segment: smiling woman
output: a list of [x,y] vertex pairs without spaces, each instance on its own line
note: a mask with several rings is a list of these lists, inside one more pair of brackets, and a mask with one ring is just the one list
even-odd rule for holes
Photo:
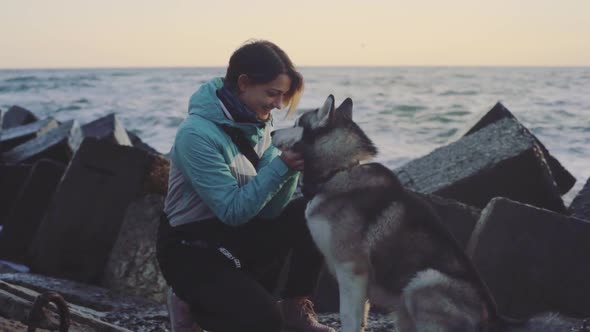
[[258,84],[253,82],[247,75],[243,74],[238,78],[238,97],[251,111],[255,113],[258,119],[264,121],[268,120],[273,109],[282,109],[288,101],[286,95],[291,87],[291,80],[289,76],[285,74],[280,74],[273,80],[267,83],[262,83]]
[[[231,57],[225,78],[216,78],[204,84],[190,99],[188,116],[180,126],[170,153],[169,187],[158,236],[157,254],[162,274],[172,289],[168,299],[173,332],[188,327],[191,331],[203,329],[215,331],[281,331],[283,327],[296,331],[315,332],[335,332],[318,322],[309,298],[316,285],[322,260],[311,239],[304,217],[305,201],[292,199],[303,164],[303,156],[293,151],[279,152],[271,143],[272,110],[288,105],[295,110],[303,85],[303,79],[286,54],[276,45],[268,41],[251,41],[236,50]],[[291,259],[288,279],[279,302],[273,297],[279,274],[290,251]]]
[[286,104],[290,104],[289,112],[293,111],[297,106],[303,86],[303,79],[300,73],[296,71],[291,61],[285,52],[273,43],[266,41],[260,41],[247,44],[234,52],[230,59],[223,85],[234,94],[263,120],[267,120],[273,108],[283,108]]

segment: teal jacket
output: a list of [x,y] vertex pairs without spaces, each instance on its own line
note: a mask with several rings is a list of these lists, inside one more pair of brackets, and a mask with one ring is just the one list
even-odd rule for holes
[[[299,173],[290,169],[278,156],[280,152],[271,143],[270,134],[271,128],[270,124],[260,126],[254,123],[235,123],[215,93],[222,86],[223,81],[220,77],[203,84],[190,98],[188,116],[179,127],[170,154],[171,166],[168,191],[164,210],[173,226],[194,222],[214,217],[229,225],[240,225],[257,216],[264,218],[272,218],[278,216],[291,198],[296,188]],[[260,161],[255,170],[251,163],[239,151],[228,135],[220,128],[220,124],[228,124],[242,130],[260,157]]]

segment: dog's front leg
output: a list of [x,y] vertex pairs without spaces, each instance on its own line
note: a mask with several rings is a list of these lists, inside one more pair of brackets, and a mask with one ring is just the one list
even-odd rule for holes
[[367,313],[366,306],[368,306],[367,299],[367,295],[369,276],[368,269],[358,266],[359,263],[348,262],[337,266],[335,272],[339,288],[340,304],[340,315],[343,332],[364,332],[366,323],[366,317]]

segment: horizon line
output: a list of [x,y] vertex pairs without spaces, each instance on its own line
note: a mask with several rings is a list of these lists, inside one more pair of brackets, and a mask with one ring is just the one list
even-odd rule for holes
[[[296,66],[296,68],[397,68],[458,68],[590,68],[590,64],[582,65],[524,65],[520,64],[504,65],[456,65],[432,64],[430,65],[304,65]],[[203,68],[210,69],[227,68],[227,65],[205,65],[185,66],[183,65],[177,66],[155,65],[153,66],[95,66],[47,67],[18,67],[10,68],[0,67],[0,71],[21,70],[91,70],[128,69],[198,69]]]

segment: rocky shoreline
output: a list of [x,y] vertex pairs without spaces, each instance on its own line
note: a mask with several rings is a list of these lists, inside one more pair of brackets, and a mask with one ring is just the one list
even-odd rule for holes
[[[168,331],[169,324],[163,298],[167,287],[159,271],[155,257],[154,239],[167,188],[169,162],[166,157],[142,142],[140,138],[124,128],[114,113],[81,126],[75,119],[61,123],[52,118],[38,119],[32,112],[16,106],[5,112],[0,111],[0,202],[0,261],[0,302],[0,331],[24,331],[36,299],[50,291],[57,292],[69,306],[72,319],[71,331]],[[515,317],[527,317],[540,312],[555,311],[574,317],[590,317],[590,267],[584,264],[590,245],[590,181],[567,207],[562,198],[577,181],[550,153],[537,138],[499,102],[459,139],[394,170],[404,185],[430,202],[458,242],[467,251],[497,300],[501,311]],[[321,321],[339,329],[337,286],[332,277],[323,273],[314,300]],[[366,332],[396,331],[390,317],[372,311]],[[58,329],[59,313],[50,303],[39,325],[54,331]],[[585,322],[573,319],[570,331],[583,331]]]
[[[143,298],[124,295],[98,287],[87,285],[65,280],[27,273],[8,273],[9,268],[4,267],[5,273],[0,273],[0,290],[14,294],[18,288],[22,297],[25,288],[29,293],[38,294],[51,290],[56,291],[62,295],[70,307],[70,316],[85,315],[112,325],[112,327],[98,325],[76,318],[71,319],[75,324],[71,326],[70,331],[92,331],[97,330],[110,331],[161,332],[170,331],[170,323],[165,305]],[[383,314],[371,312],[368,321],[367,332],[389,332],[396,330],[390,317]],[[320,313],[317,318],[322,322],[336,329],[340,329],[340,321],[337,313]],[[17,331],[17,320],[0,319],[0,331]],[[19,311],[21,307],[11,309],[2,309],[3,313],[9,312],[13,316],[18,314],[9,310]],[[5,294],[0,293],[0,303],[4,303]],[[54,316],[52,326],[57,325],[57,320]],[[25,324],[20,321],[20,328],[25,329]],[[87,326],[81,326],[85,322]],[[39,329],[40,332],[46,329]]]

